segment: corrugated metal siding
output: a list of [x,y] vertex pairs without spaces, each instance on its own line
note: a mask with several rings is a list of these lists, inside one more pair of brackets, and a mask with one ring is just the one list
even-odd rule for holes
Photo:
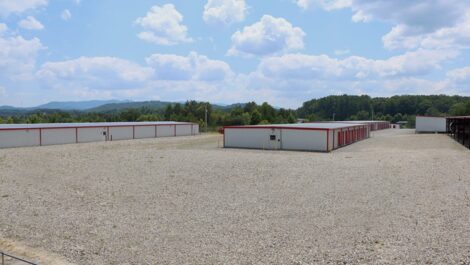
[[76,141],[76,129],[72,128],[68,128],[66,129],[42,129],[42,145],[55,145],[62,144],[75,143]]
[[32,129],[30,130],[7,131],[0,131],[0,147],[3,148],[11,147],[32,146],[40,146],[40,129]]
[[282,149],[287,150],[292,150],[315,151],[327,151],[327,131],[318,131],[298,130],[282,129],[282,134],[281,143]]
[[431,117],[417,116],[416,119],[416,131],[419,132],[441,132],[443,133],[447,131],[446,124],[446,118],[444,117]]

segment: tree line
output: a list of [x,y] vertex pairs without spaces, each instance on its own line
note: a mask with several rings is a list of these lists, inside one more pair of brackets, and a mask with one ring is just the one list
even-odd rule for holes
[[416,115],[444,116],[449,115],[453,116],[470,115],[470,97],[440,95],[430,96],[411,95],[395,96],[387,98],[383,97],[372,98],[368,96],[339,95],[310,100],[303,103],[301,107],[297,109],[276,108],[267,103],[258,104],[253,102],[222,107],[205,102],[189,101],[182,103],[170,104],[163,108],[140,107],[111,112],[61,111],[56,110],[40,111],[40,110],[25,114],[19,114],[8,116],[0,116],[0,123],[58,123],[81,122],[107,122],[130,121],[186,121],[198,123],[203,127],[205,124],[206,111],[207,115],[208,126],[213,129],[221,126],[232,125],[248,125],[282,123],[294,123],[300,118],[310,121],[349,120],[385,120],[393,122],[407,121],[409,126],[413,128]]
[[236,104],[227,108],[215,107],[208,102],[187,101],[184,105],[180,103],[170,104],[163,108],[151,108],[147,107],[135,108],[131,108],[115,112],[111,112],[59,111],[34,111],[33,113],[12,115],[7,117],[0,117],[0,123],[60,123],[83,122],[121,122],[144,121],[181,121],[198,123],[202,126],[205,126],[206,112],[208,125],[211,129],[215,129],[220,126],[233,125],[248,125],[278,123],[292,123],[296,122],[296,111],[282,108],[277,109],[267,103],[259,105],[254,102],[250,102],[245,104]]

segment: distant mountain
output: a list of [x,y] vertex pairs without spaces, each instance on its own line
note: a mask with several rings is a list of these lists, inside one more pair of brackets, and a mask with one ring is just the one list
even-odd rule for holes
[[56,102],[51,102],[31,108],[34,109],[48,109],[69,110],[86,110],[98,107],[104,105],[108,104],[121,103],[127,103],[130,101],[114,100],[92,100],[88,101],[78,101]]
[[[166,108],[168,105],[177,103],[184,104],[184,102],[177,102],[155,101],[143,101],[141,102],[134,102],[116,103],[108,104],[85,110],[88,112],[94,112],[107,113],[118,112],[126,109],[143,108],[143,107],[155,110],[160,110]],[[237,104],[225,105],[220,105],[212,104],[212,108],[219,110],[224,110],[229,111],[236,107],[243,107],[247,104],[243,103],[235,103]]]
[[[0,116],[18,115],[35,113],[39,111],[48,113],[56,110],[67,111],[80,111],[87,112],[110,113],[114,113],[129,109],[133,109],[148,108],[154,110],[161,110],[167,107],[168,105],[177,103],[184,104],[184,102],[149,101],[136,102],[125,100],[93,100],[89,101],[79,101],[57,102],[52,102],[34,107],[25,108],[9,106],[0,106]],[[215,109],[223,111],[229,111],[236,107],[244,107],[247,103],[236,103],[231,105],[214,104],[211,106]]]
[[118,112],[126,109],[139,108],[143,108],[143,107],[151,109],[161,109],[165,108],[169,105],[171,104],[175,104],[175,102],[153,101],[143,101],[141,102],[126,102],[105,104],[103,105],[88,109],[85,111],[92,112],[98,112],[102,113],[111,112]]
[[17,108],[12,106],[4,105],[2,106],[0,106],[0,110],[14,110],[19,108]]

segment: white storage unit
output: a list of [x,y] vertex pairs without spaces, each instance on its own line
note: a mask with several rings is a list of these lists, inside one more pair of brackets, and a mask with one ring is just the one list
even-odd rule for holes
[[156,138],[157,136],[156,131],[157,133],[157,127],[155,126],[138,126],[136,127],[134,132],[136,140],[137,139],[152,138]]
[[182,122],[119,122],[117,123],[80,123],[58,124],[0,124],[0,148],[52,145],[63,144],[93,142],[122,140],[178,136],[187,136],[199,134],[199,127],[197,124]]
[[162,125],[157,127],[157,137],[171,137],[176,136],[175,131],[175,126],[171,125]]
[[61,129],[52,129],[42,130],[41,135],[41,144],[44,145],[50,145],[65,144],[76,141],[76,129],[74,128],[63,128]]
[[229,148],[245,148],[254,149],[279,150],[319,151],[327,152],[369,137],[369,126],[362,124],[358,125],[342,123],[306,123],[302,124],[257,125],[251,126],[226,126],[223,131],[224,135],[224,147]]
[[134,130],[135,126],[120,126],[118,127],[110,127],[107,132],[108,136],[108,138],[110,141],[135,139]]
[[76,143],[84,143],[93,142],[106,141],[107,139],[107,127],[76,127]]
[[0,147],[10,147],[33,146],[39,146],[41,134],[40,135],[40,130],[34,129],[29,129],[21,130],[11,129],[13,130],[0,131]]
[[416,132],[421,133],[419,132],[438,133],[445,133],[447,130],[447,118],[445,117],[441,117],[421,116],[416,116]]

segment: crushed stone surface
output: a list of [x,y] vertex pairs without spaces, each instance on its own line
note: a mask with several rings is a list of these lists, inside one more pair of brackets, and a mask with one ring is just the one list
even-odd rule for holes
[[470,151],[445,135],[431,134],[416,134],[410,130],[387,130],[372,133],[374,137],[328,153],[226,149],[221,148],[221,135],[171,138],[10,149],[0,149],[0,239],[19,242],[31,248],[40,248],[75,264],[470,264]]

